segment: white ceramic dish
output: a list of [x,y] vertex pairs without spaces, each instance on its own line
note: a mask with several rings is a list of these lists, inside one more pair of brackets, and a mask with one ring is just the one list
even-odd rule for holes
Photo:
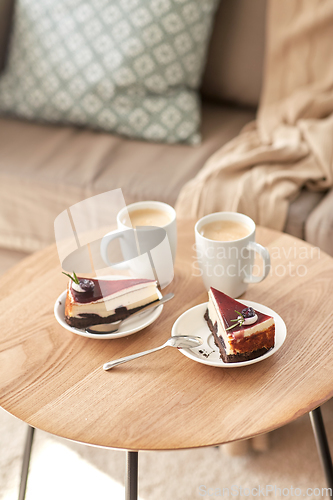
[[[160,315],[163,309],[163,305],[158,306],[156,309],[148,310],[139,315],[127,319],[117,332],[108,334],[95,334],[89,333],[83,330],[72,327],[65,322],[65,303],[67,291],[65,290],[57,299],[54,306],[54,312],[56,319],[60,325],[71,332],[84,337],[102,340],[110,339],[114,339],[126,336],[131,335],[145,328],[154,322]],[[123,276],[105,276],[104,279],[127,279]],[[157,292],[161,299],[162,295],[158,289]]]
[[210,366],[226,368],[232,368],[245,366],[259,362],[271,356],[280,349],[285,340],[287,332],[286,325],[280,316],[273,310],[261,304],[243,299],[242,303],[274,318],[275,322],[275,346],[270,351],[258,358],[248,361],[233,363],[224,363],[220,358],[219,350],[214,342],[213,336],[210,331],[204,318],[204,314],[209,303],[204,303],[196,306],[188,310],[179,317],[174,324],[172,330],[172,335],[189,335],[198,336],[203,339],[203,345],[195,348],[185,349],[179,349],[184,355],[193,360]]

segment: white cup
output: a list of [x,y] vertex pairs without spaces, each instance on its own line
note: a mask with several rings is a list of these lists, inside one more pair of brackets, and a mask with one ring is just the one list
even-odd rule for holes
[[[150,279],[157,279],[162,289],[173,280],[173,269],[177,245],[177,236],[176,213],[172,207],[162,202],[154,201],[142,201],[124,207],[117,215],[117,223],[118,229],[107,234],[102,238],[100,250],[102,259],[108,266],[120,269],[129,268],[134,276]],[[152,226],[137,226],[134,230],[128,217],[132,212],[143,209],[155,209],[163,212],[167,214],[170,221],[166,224],[160,227]],[[114,239],[119,239],[124,263],[116,263],[111,261],[108,254],[109,245]]]
[[[249,283],[258,283],[267,277],[270,269],[270,258],[268,250],[261,245],[255,242],[255,232],[256,226],[253,220],[249,216],[234,212],[219,212],[205,216],[198,221],[195,226],[196,251],[200,274],[207,290],[211,287],[215,288],[225,293],[233,298],[237,298],[245,292]],[[223,220],[239,222],[249,228],[249,234],[242,238],[229,241],[218,241],[207,238],[201,234],[202,228],[207,224],[218,221],[225,221]],[[259,253],[263,260],[263,270],[260,276],[256,276],[252,275],[255,252]]]

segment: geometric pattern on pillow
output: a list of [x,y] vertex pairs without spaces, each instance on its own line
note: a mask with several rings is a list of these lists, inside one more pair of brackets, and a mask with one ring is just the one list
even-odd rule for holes
[[113,132],[130,137],[170,143],[183,142],[194,144],[200,142],[200,99],[197,91],[200,84],[217,0],[17,0],[8,61],[5,71],[0,79],[0,112],[38,121],[86,126]]

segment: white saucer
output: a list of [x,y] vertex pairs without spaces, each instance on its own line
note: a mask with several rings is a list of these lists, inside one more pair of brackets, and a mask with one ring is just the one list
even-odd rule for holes
[[[65,322],[65,305],[67,290],[65,290],[57,299],[55,303],[54,310],[55,317],[59,324],[71,332],[84,337],[103,340],[108,339],[114,339],[126,336],[131,335],[145,328],[154,322],[160,315],[163,309],[163,304],[153,309],[148,310],[137,316],[127,319],[117,332],[108,334],[95,334],[89,333],[83,330],[72,327]],[[104,279],[127,279],[123,276],[105,276]],[[157,290],[158,295],[161,300],[162,294]]]
[[273,310],[261,304],[246,300],[241,301],[248,307],[252,307],[262,313],[272,316],[275,321],[275,347],[265,354],[255,359],[247,361],[232,363],[226,363],[221,360],[219,350],[215,344],[213,337],[204,318],[204,314],[208,306],[208,302],[196,306],[186,311],[177,319],[172,328],[172,336],[179,335],[187,335],[198,336],[203,339],[203,345],[198,347],[185,349],[179,349],[184,355],[193,360],[210,366],[228,368],[232,368],[245,366],[259,362],[273,355],[281,347],[285,340],[287,332],[286,325],[280,316]]

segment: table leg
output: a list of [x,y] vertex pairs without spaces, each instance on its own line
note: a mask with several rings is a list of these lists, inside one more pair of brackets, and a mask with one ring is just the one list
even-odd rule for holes
[[333,469],[331,456],[328,442],[324,424],[320,407],[319,407],[309,413],[311,423],[316,443],[322,466],[324,470],[327,486],[333,490]]
[[24,450],[22,466],[21,473],[21,479],[18,500],[24,500],[26,491],[26,487],[27,483],[29,467],[30,460],[33,441],[34,433],[35,429],[29,425],[27,430],[25,446]]
[[126,469],[125,492],[125,500],[137,500],[138,496],[138,451],[126,451]]

